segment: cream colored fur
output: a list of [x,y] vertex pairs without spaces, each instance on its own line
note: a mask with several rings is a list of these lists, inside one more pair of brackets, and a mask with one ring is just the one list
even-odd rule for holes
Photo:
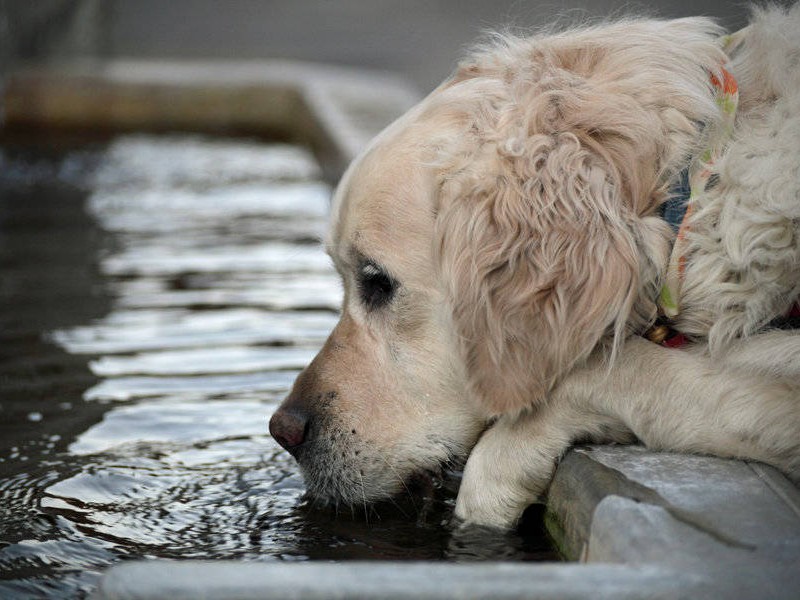
[[741,109],[737,122],[734,142],[715,167],[720,183],[707,194],[700,197],[695,215],[691,222],[690,253],[693,258],[688,264],[683,300],[685,307],[676,322],[680,329],[694,335],[707,336],[712,351],[721,351],[734,337],[749,336],[758,331],[778,315],[784,314],[800,295],[800,202],[798,181],[800,177],[800,6],[795,6],[789,16],[777,11],[757,13],[757,24],[750,27],[740,48],[733,53],[730,68],[737,76],[741,90]]
[[[310,405],[314,424],[299,461],[313,496],[334,503],[362,504],[402,492],[410,475],[468,457],[455,514],[468,522],[511,527],[527,505],[542,497],[559,457],[576,440],[629,442],[639,438],[647,447],[765,461],[800,479],[800,334],[761,331],[800,294],[800,9],[758,11],[733,56],[725,57],[717,40],[722,33],[709,19],[633,20],[524,39],[502,36],[480,49],[423,102],[381,134],[348,171],[336,193],[328,248],[346,287],[342,319],[318,357],[300,377],[285,405]],[[653,321],[673,235],[657,214],[676,175],[706,146],[708,134],[720,118],[708,77],[729,57],[741,88],[741,109],[733,141],[718,167],[719,183],[697,209],[679,325],[696,339],[689,350],[667,349],[638,337]],[[376,309],[365,305],[358,275],[366,259],[397,282],[390,301]]]

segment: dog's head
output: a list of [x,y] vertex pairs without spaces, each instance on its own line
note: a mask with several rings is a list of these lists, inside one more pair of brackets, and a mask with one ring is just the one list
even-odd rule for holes
[[631,330],[650,322],[655,314],[654,299],[668,248],[669,229],[654,214],[670,180],[697,143],[700,125],[716,115],[705,68],[719,57],[709,22],[697,21],[628,23],[536,39],[505,39],[473,57],[417,107],[385,131],[346,173],[334,198],[328,250],[344,282],[345,296],[341,320],[316,358],[302,374],[269,425],[274,437],[298,459],[313,497],[359,504],[399,493],[411,475],[467,455],[489,420],[495,416],[536,408],[565,375],[601,345],[612,349]]

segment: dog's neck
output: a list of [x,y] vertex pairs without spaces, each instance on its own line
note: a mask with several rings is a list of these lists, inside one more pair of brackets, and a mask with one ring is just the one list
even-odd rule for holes
[[[710,147],[696,157],[679,173],[669,191],[668,200],[661,205],[661,216],[670,225],[674,234],[673,247],[664,286],[658,300],[660,317],[654,325],[645,333],[645,337],[656,343],[669,347],[680,347],[689,341],[683,334],[671,328],[670,323],[680,311],[680,289],[686,262],[692,258],[686,251],[685,237],[690,229],[692,208],[698,197],[714,188],[718,182],[714,165],[725,149],[732,135],[738,100],[738,85],[733,75],[728,70],[721,68],[722,80],[711,74],[711,81],[716,92],[716,99],[722,115],[721,125],[709,134]],[[800,299],[798,299],[787,314],[772,321],[768,327],[780,329],[800,329]]]

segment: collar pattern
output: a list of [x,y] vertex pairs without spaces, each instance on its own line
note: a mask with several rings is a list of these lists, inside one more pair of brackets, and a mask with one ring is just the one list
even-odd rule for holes
[[715,91],[717,104],[720,109],[722,117],[718,127],[711,135],[710,146],[692,162],[688,172],[688,182],[689,196],[684,214],[677,233],[670,258],[664,285],[659,296],[658,303],[662,313],[669,318],[675,318],[680,312],[680,292],[687,261],[687,236],[690,230],[691,218],[696,200],[715,186],[714,164],[724,152],[733,134],[734,125],[739,96],[738,85],[732,74],[725,67],[720,67],[719,74],[710,73],[710,81]]

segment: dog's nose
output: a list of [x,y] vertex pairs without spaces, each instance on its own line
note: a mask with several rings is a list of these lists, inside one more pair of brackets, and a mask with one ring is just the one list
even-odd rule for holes
[[269,431],[273,438],[285,449],[294,455],[299,446],[304,442],[308,434],[309,422],[309,416],[305,412],[294,409],[286,409],[280,408],[272,416],[269,423]]

